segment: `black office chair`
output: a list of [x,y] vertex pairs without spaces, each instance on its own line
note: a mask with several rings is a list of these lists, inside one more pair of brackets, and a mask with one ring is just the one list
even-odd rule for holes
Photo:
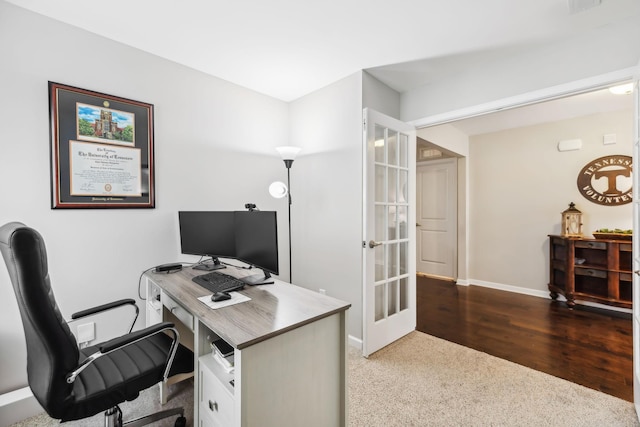
[[[173,324],[165,322],[86,348],[79,349],[75,338],[60,312],[51,289],[45,244],[39,232],[14,221],[0,227],[0,248],[9,272],[21,315],[27,347],[27,365],[28,383],[35,397],[49,415],[64,422],[89,417],[105,410],[105,426],[140,426],[170,416],[179,415],[175,426],[185,426],[184,408],[176,408],[122,423],[122,414],[118,404],[137,398],[140,392],[175,374],[193,371],[193,353],[179,343],[179,335]],[[139,313],[133,299],[125,299],[79,312],[71,317],[75,319],[116,308],[133,305]]]

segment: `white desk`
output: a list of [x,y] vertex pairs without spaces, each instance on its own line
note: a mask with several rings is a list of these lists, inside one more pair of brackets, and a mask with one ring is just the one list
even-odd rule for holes
[[[147,293],[147,324],[163,321],[173,321],[180,328],[181,342],[194,350],[195,363],[194,398],[194,418],[196,426],[303,426],[308,427],[347,426],[347,350],[346,315],[350,304],[303,288],[276,280],[273,285],[247,286],[241,292],[252,300],[215,310],[208,307],[196,298],[211,294],[192,281],[191,277],[204,273],[187,268],[177,273],[145,273]],[[235,372],[227,374],[211,355],[210,341],[219,337],[235,347]],[[229,267],[222,272],[238,275],[238,270]]]

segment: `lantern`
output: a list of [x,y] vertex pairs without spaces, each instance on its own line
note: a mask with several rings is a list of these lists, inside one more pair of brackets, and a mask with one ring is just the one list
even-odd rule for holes
[[569,208],[562,212],[562,235],[568,237],[583,237],[582,228],[582,212],[578,210],[573,202],[569,203]]

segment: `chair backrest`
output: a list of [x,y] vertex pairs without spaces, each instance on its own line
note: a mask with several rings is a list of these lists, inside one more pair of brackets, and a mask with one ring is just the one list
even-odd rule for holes
[[72,394],[72,385],[66,383],[66,375],[78,365],[79,353],[75,339],[57,306],[50,283],[46,250],[42,237],[37,231],[17,222],[13,222],[0,227],[0,249],[6,264],[16,297],[22,320],[27,348],[27,371],[29,385],[35,396],[46,412],[58,419],[65,404]]

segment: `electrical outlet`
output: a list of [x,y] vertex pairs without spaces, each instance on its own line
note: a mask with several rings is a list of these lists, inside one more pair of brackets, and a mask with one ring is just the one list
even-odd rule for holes
[[78,342],[82,343],[86,343],[91,341],[95,339],[95,322],[89,322],[89,323],[78,325],[77,330]]

